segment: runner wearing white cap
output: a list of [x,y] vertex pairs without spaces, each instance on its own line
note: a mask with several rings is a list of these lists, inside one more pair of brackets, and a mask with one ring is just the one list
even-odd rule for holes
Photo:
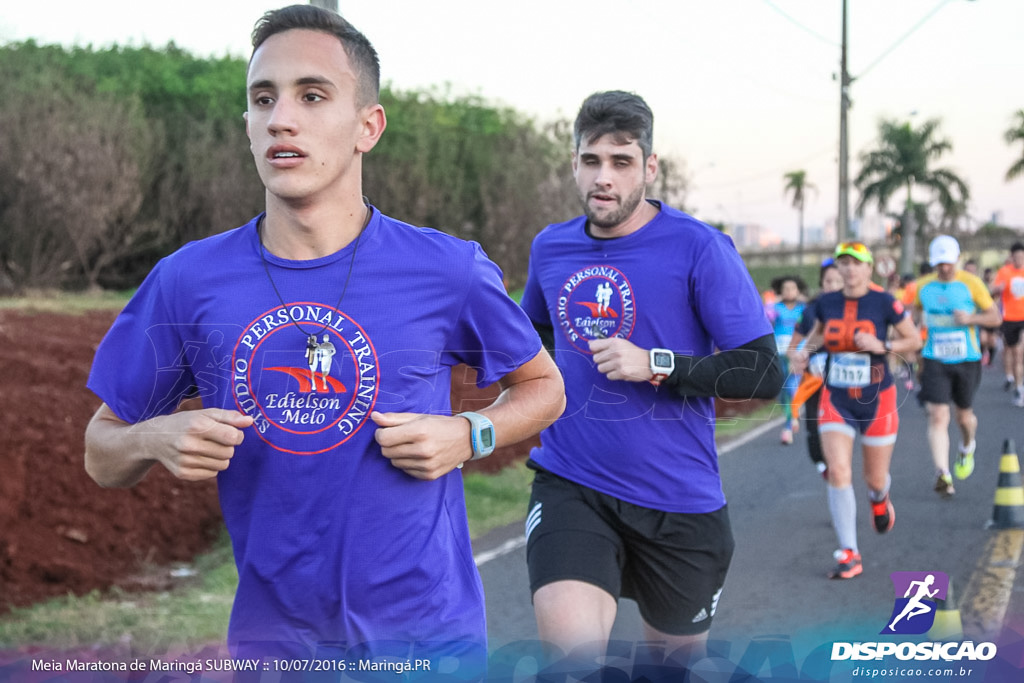
[[961,441],[954,467],[957,479],[966,479],[974,471],[974,454],[976,447],[977,418],[972,408],[973,398],[980,383],[982,354],[979,342],[979,326],[995,326],[1001,322],[1000,313],[984,284],[977,276],[958,268],[960,248],[956,239],[948,235],[939,235],[932,240],[929,249],[929,263],[936,270],[919,281],[914,304],[922,316],[922,322],[927,331],[924,349],[919,398],[923,403],[928,415],[927,434],[936,476],[935,490],[943,497],[951,497],[955,492],[949,468],[949,444],[950,401],[955,405]]

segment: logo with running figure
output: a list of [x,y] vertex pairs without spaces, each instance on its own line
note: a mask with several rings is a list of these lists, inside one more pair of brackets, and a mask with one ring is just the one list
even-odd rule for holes
[[328,306],[303,302],[273,309],[249,323],[237,340],[232,358],[232,390],[238,410],[254,417],[254,427],[260,438],[279,451],[300,455],[314,455],[330,450],[350,439],[367,420],[378,396],[379,370],[376,350],[363,329],[344,313]]
[[936,610],[936,599],[946,599],[949,583],[949,576],[942,572],[894,572],[890,574],[895,593],[895,604],[887,626],[879,633],[884,634],[924,634],[933,626]]
[[584,268],[572,274],[558,292],[557,317],[559,327],[573,346],[589,354],[589,340],[616,336],[629,339],[635,323],[635,310],[632,286],[624,274],[614,267],[597,265]]

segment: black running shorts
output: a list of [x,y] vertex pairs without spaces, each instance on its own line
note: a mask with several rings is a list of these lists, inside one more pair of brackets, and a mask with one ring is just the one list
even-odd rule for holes
[[1021,338],[1021,334],[1024,329],[1024,321],[1012,321],[1004,320],[1001,326],[1001,330],[1006,346],[1012,347],[1017,345]]
[[951,401],[960,409],[972,408],[973,399],[981,381],[981,361],[969,361],[957,363],[945,363],[924,357],[920,377],[921,387],[918,400],[934,404],[945,404]]
[[562,580],[578,580],[597,586],[616,598],[627,597],[637,601],[642,618],[657,630],[670,635],[695,635],[709,630],[733,552],[734,543],[726,506],[706,514],[671,513],[634,505],[577,484],[542,469],[531,461],[530,466],[536,471],[526,524],[527,538],[527,558],[532,594],[546,584]]

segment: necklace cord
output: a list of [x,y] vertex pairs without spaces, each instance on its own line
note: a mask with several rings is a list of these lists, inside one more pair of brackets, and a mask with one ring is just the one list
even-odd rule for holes
[[[324,332],[329,327],[329,322],[324,324],[317,332],[311,333],[306,330],[296,321],[284,300],[271,275],[266,257],[266,251],[262,236],[262,230],[265,216],[260,218],[257,228],[257,232],[260,249],[261,260],[266,274],[271,286],[282,306],[287,312],[290,322],[302,333],[308,337],[314,337]],[[334,308],[340,312],[340,306],[346,294],[351,277],[358,248],[362,236],[373,212],[368,208],[368,216],[359,232],[353,246],[353,250],[342,291]]]

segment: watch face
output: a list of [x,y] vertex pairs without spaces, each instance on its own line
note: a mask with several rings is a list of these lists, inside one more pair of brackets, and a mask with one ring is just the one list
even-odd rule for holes
[[481,440],[483,444],[484,450],[491,448],[493,444],[493,429],[489,428],[484,428],[486,429],[481,430]]
[[673,355],[665,352],[655,352],[653,355],[653,361],[654,367],[661,368],[670,368],[673,364]]

